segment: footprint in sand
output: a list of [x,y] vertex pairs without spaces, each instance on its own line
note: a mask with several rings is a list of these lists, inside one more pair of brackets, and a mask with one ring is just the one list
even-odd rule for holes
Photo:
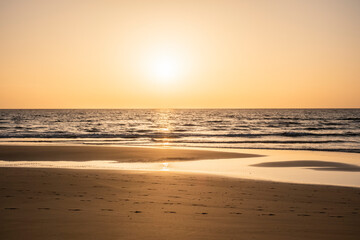
[[135,210],[137,211],[131,211],[129,212],[138,213],[142,213],[142,211]]
[[243,214],[240,212],[231,212],[228,214],[234,214],[239,215]]
[[196,206],[207,207],[207,205],[201,204],[192,204],[192,206]]
[[164,211],[164,213],[177,213],[174,211]]
[[275,216],[275,214],[271,213],[267,214],[262,214],[262,216]]
[[81,211],[81,209],[68,209],[68,211]]

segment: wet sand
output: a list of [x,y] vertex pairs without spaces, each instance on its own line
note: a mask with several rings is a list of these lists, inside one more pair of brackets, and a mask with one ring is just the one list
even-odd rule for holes
[[306,160],[308,161],[292,161],[270,162],[266,162],[257,164],[253,164],[252,166],[263,167],[279,167],[283,168],[290,167],[306,167],[306,168],[315,170],[320,171],[332,171],[353,172],[360,172],[360,167],[356,165],[337,162],[317,161],[312,161]]
[[[0,239],[305,239],[358,239],[360,235],[360,188],[282,183],[231,178],[200,174],[166,172],[116,171],[108,170],[47,169],[24,168],[0,168]],[[152,159],[170,158],[166,155],[153,157]],[[46,160],[51,160],[52,153],[46,155]],[[25,152],[18,152],[19,156],[26,156]],[[187,158],[195,157],[188,153]],[[143,150],[137,150],[138,155]]]
[[15,161],[79,161],[102,160],[114,160],[120,162],[159,162],[184,161],[208,159],[244,158],[261,156],[260,155],[215,151],[208,151],[189,149],[161,148],[131,147],[84,146],[68,145],[0,145],[0,160]]

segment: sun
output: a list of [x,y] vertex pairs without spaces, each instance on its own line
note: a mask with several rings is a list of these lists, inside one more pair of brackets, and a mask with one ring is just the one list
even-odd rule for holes
[[161,56],[156,56],[153,61],[151,68],[153,74],[155,78],[162,82],[172,81],[173,80],[180,75],[180,64],[179,59],[176,59],[176,57],[167,55],[163,55]]
[[189,51],[190,47],[179,44],[167,44],[162,42],[162,44],[148,44],[138,49],[138,54],[135,54],[132,63],[135,75],[138,76],[141,82],[149,86],[149,89],[155,90],[153,89],[164,91],[177,90],[185,88],[194,75],[194,69],[195,69],[193,52]]
[[150,61],[149,67],[150,75],[155,81],[163,84],[166,83],[170,83],[179,80],[179,79],[183,73],[183,66],[182,59],[178,56],[175,55],[177,54],[167,53],[160,53],[153,55]]
[[142,51],[142,60],[137,63],[140,69],[142,69],[143,76],[149,83],[158,85],[167,86],[171,85],[174,86],[179,84],[185,80],[189,72],[190,61],[188,52],[182,47],[174,45],[166,44],[159,45],[149,46],[146,50]]

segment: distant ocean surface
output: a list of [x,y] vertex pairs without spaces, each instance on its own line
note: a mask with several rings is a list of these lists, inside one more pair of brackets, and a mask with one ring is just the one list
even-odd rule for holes
[[324,151],[355,152],[360,153],[360,109],[216,109],[180,110],[175,110],[0,110],[0,142],[43,142],[112,145],[147,145],[156,146],[160,145],[196,147],[267,149],[319,150]]

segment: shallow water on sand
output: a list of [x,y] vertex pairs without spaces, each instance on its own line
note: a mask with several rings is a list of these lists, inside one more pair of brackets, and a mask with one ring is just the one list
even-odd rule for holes
[[296,183],[332,185],[356,187],[360,187],[360,155],[356,153],[321,152],[311,151],[288,151],[266,150],[250,150],[221,149],[225,151],[254,154],[262,154],[262,157],[208,160],[169,162],[143,163],[121,163],[114,161],[83,161],[85,162],[72,161],[0,161],[0,167],[20,167],[45,168],[95,169],[123,170],[142,171],[156,171],[179,172],[209,174],[228,177]]

